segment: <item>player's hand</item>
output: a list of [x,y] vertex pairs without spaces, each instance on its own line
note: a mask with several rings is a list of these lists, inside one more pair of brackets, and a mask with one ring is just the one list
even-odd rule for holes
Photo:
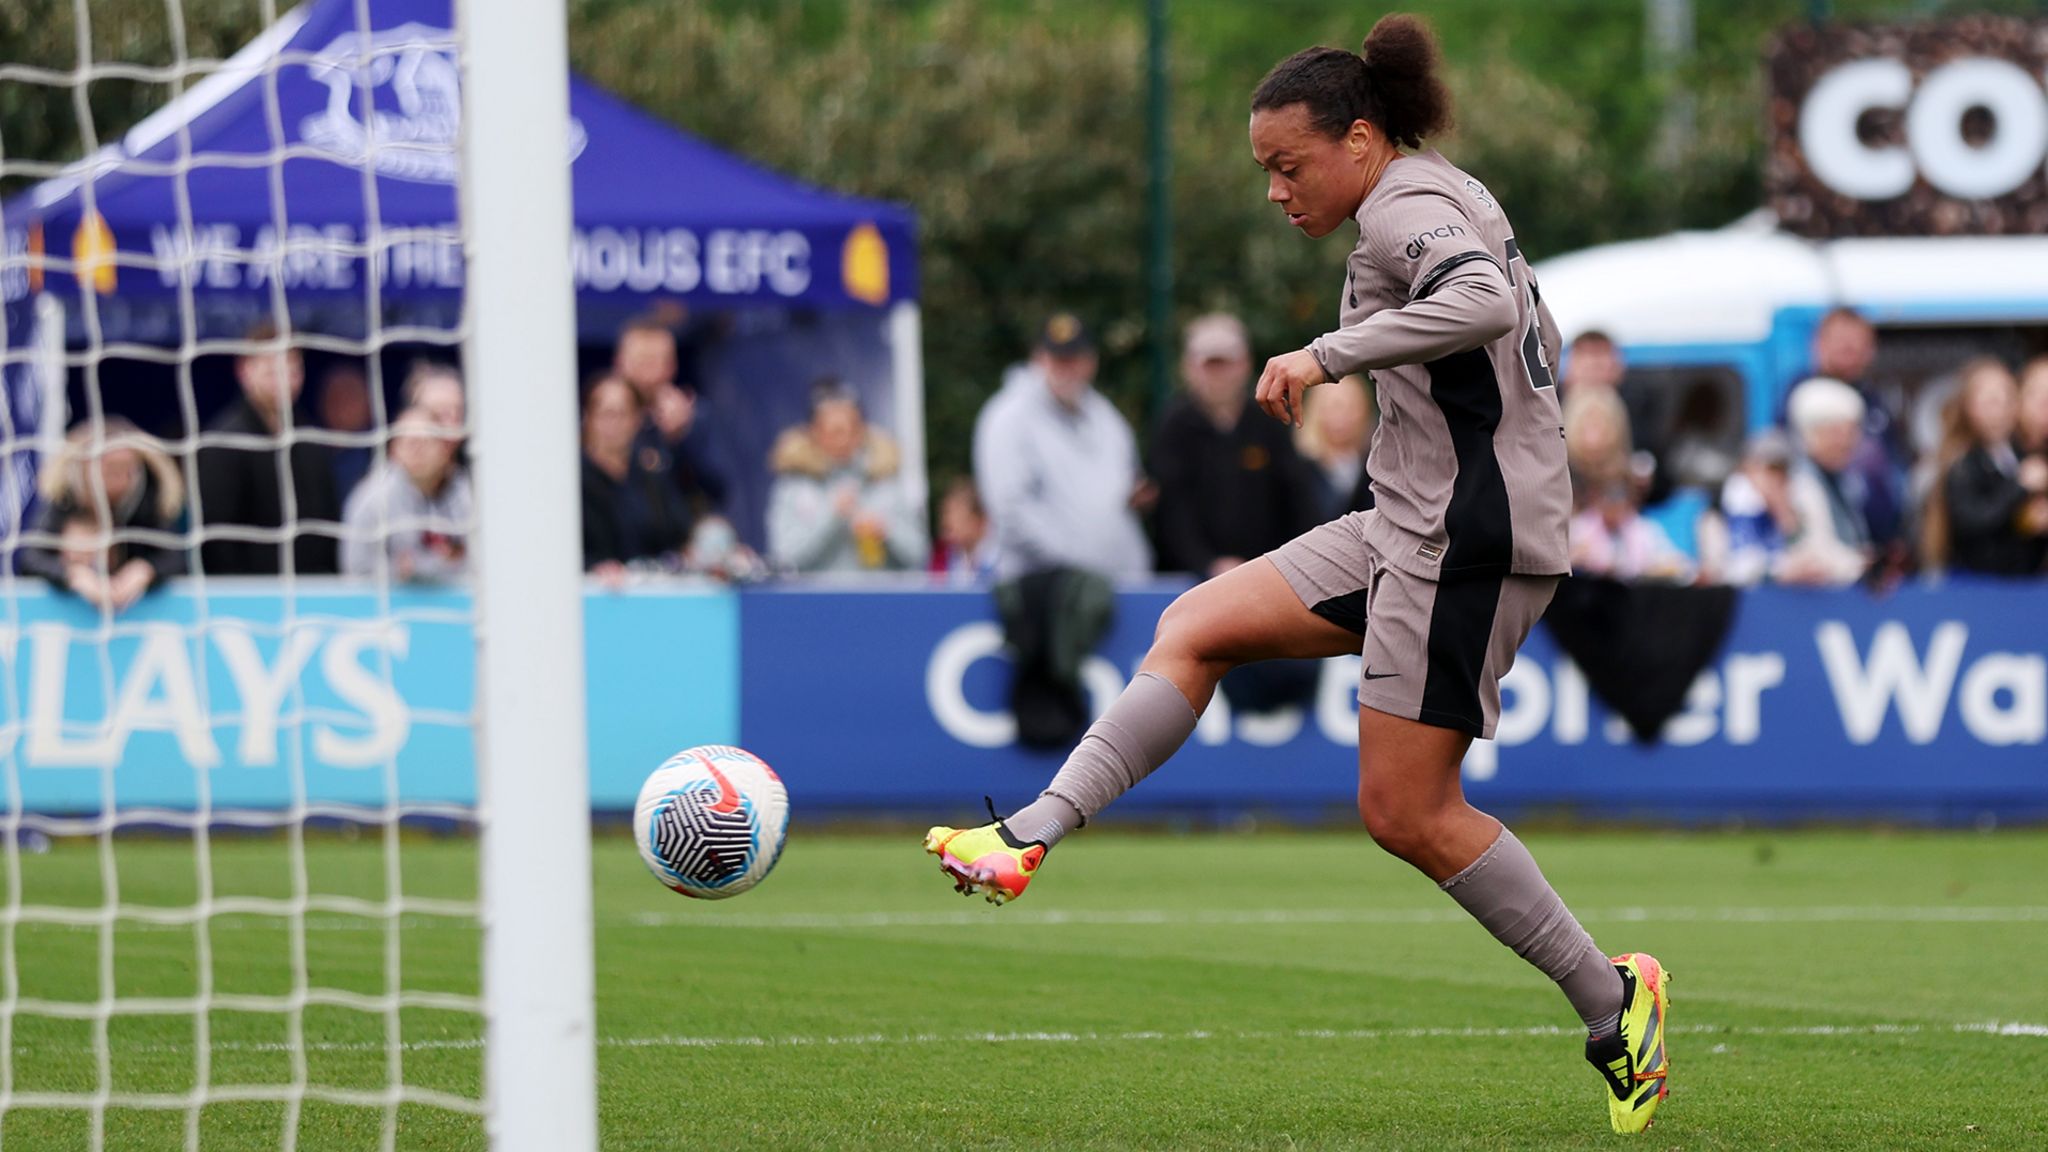
[[1272,417],[1295,427],[1301,427],[1303,410],[1303,397],[1307,388],[1327,382],[1328,378],[1314,356],[1305,349],[1272,358],[1267,362],[1256,387],[1255,396],[1261,408]]

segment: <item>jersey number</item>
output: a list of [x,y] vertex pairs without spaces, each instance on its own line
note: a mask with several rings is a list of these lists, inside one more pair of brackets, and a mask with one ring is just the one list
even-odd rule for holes
[[[1526,302],[1529,320],[1522,341],[1522,352],[1533,387],[1538,390],[1553,387],[1554,383],[1547,361],[1541,335],[1540,296],[1533,274],[1528,274]],[[1515,265],[1519,263],[1526,267],[1526,261],[1513,237],[1508,237],[1504,243],[1509,262],[1509,275],[1512,287],[1520,289],[1520,282],[1515,271]]]

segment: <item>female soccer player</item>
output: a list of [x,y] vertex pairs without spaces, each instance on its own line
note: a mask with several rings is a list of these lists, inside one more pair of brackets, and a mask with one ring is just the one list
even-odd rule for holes
[[1504,943],[1556,982],[1590,1029],[1585,1054],[1610,1084],[1610,1120],[1616,1131],[1641,1132],[1665,1094],[1665,971],[1647,954],[1606,957],[1564,905],[1518,838],[1462,797],[1459,768],[1472,737],[1491,737],[1499,708],[1499,680],[1566,572],[1570,500],[1561,417],[1549,367],[1557,339],[1502,209],[1483,185],[1419,143],[1447,126],[1451,112],[1432,33],[1418,18],[1392,15],[1376,23],[1359,54],[1319,46],[1282,60],[1252,95],[1251,146],[1268,179],[1267,197],[1309,238],[1325,237],[1354,220],[1360,229],[1340,298],[1340,328],[1266,364],[1255,396],[1271,416],[1299,423],[1304,390],[1353,372],[1373,372],[1383,415],[1369,461],[1377,507],[1332,521],[1179,597],[1161,617],[1154,643],[1132,683],[1091,728],[1038,800],[1003,821],[967,830],[932,828],[925,843],[960,890],[1000,903],[1020,895],[1052,846],[1169,758],[1185,742],[1225,672],[1250,660],[1334,657],[1361,649],[1358,810],[1375,842],[1428,875]]

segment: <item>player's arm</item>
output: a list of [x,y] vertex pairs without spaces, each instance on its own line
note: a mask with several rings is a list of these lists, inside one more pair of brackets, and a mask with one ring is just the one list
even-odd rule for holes
[[1355,372],[1428,361],[1486,345],[1514,330],[1520,318],[1507,269],[1485,243],[1471,205],[1442,190],[1413,186],[1396,187],[1366,222],[1362,257],[1383,282],[1407,286],[1408,304],[1380,312],[1317,339],[1308,348],[1330,379]]
[[1357,324],[1320,337],[1308,347],[1328,378],[1404,364],[1419,364],[1486,345],[1514,331],[1518,318],[1512,293],[1499,266],[1487,256],[1461,263],[1429,288],[1430,294],[1399,308],[1381,310]]

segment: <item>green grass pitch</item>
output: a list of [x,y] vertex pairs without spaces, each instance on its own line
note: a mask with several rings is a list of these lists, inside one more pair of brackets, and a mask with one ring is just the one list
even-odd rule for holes
[[[1571,1012],[1552,987],[1361,834],[1133,835],[1102,828],[1062,846],[1026,899],[1000,910],[955,896],[915,837],[796,835],[774,877],[743,899],[705,904],[671,896],[647,875],[624,836],[599,837],[596,860],[601,1129],[604,1148],[1251,1148],[2038,1149],[2048,1137],[2048,834],[1530,834],[1533,851],[1606,949],[1655,951],[1674,971],[1673,1092],[1651,1134],[1632,1141],[1607,1133],[1598,1080],[1581,1062]],[[276,917],[217,915],[203,943],[190,926],[124,921],[105,941],[98,927],[22,922],[11,929],[18,998],[94,1002],[106,980],[120,998],[289,997],[300,962],[314,987],[378,996],[394,963],[383,920],[316,911],[299,940]],[[117,1015],[100,1042],[93,1019],[17,1013],[9,1037],[14,1094],[184,1094],[200,1073],[192,1014]],[[385,1015],[315,1004],[296,1044],[285,1014],[217,1009],[208,1014],[207,1081],[227,1097],[261,1097],[296,1078],[343,1091],[379,1092],[393,1073]],[[403,1083],[474,1100],[481,1085],[475,1016],[416,1007],[396,1021]],[[394,961],[407,991],[474,994],[478,979],[475,924],[428,914],[403,921]],[[197,889],[190,842],[139,838],[117,844],[114,869],[123,905],[189,905]],[[97,845],[66,842],[20,862],[24,904],[96,908],[105,896]],[[318,892],[381,901],[387,883],[382,839],[309,838],[305,883]],[[293,873],[281,840],[219,838],[209,856],[217,898],[289,896]],[[474,844],[408,835],[398,854],[408,897],[465,899],[474,894]],[[293,1116],[277,1100],[226,1099],[196,1118],[204,1148],[274,1150]],[[300,1150],[376,1148],[386,1118],[382,1108],[310,1101],[295,1119]],[[15,1106],[0,1121],[5,1148],[87,1148],[89,1110]],[[407,1105],[396,1116],[401,1148],[481,1148],[481,1121],[436,1107]],[[106,1148],[182,1147],[186,1113],[115,1107],[103,1118]]]

